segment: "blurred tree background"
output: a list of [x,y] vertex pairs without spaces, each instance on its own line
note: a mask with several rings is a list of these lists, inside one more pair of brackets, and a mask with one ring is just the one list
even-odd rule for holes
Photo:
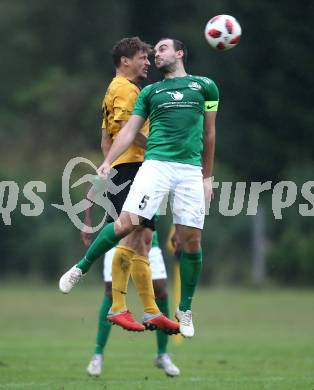
[[[97,165],[101,162],[100,143],[101,103],[107,85],[114,73],[110,52],[112,44],[123,37],[139,35],[143,39],[153,43],[163,36],[175,37],[185,42],[189,49],[188,73],[209,76],[217,82],[221,93],[221,103],[217,124],[216,181],[272,181],[272,185],[281,180],[293,180],[298,186],[298,196],[294,206],[283,211],[283,220],[275,220],[271,206],[271,191],[261,196],[260,205],[264,210],[263,249],[266,259],[266,281],[293,286],[314,286],[314,218],[299,216],[298,203],[307,203],[300,195],[301,184],[313,179],[314,116],[312,110],[314,55],[312,51],[314,3],[306,0],[297,3],[291,0],[265,1],[261,3],[247,0],[224,0],[211,4],[204,0],[160,0],[156,2],[113,0],[88,2],[81,0],[56,1],[40,0],[2,0],[0,5],[1,79],[0,87],[1,181],[15,180],[20,189],[17,209],[12,214],[12,223],[9,227],[0,220],[1,246],[1,278],[37,276],[54,282],[59,275],[83,253],[78,231],[64,213],[49,205],[61,202],[61,175],[66,164],[71,157],[82,156],[89,158]],[[255,217],[247,216],[245,210],[235,217],[226,217],[217,212],[221,189],[217,189],[206,223],[203,242],[205,254],[203,284],[218,283],[247,284],[252,283],[252,272]],[[209,48],[203,36],[203,30],[208,19],[217,14],[231,14],[239,20],[244,31],[240,46],[229,52],[216,52]],[[21,203],[27,203],[22,191],[24,184],[30,180],[43,180],[47,185],[47,192],[40,195],[45,201],[45,210],[40,217],[26,217],[21,214]],[[161,241],[164,245],[170,220],[168,216],[160,219]],[[160,76],[153,70],[151,80],[156,81]],[[7,192],[2,200],[5,206]]]

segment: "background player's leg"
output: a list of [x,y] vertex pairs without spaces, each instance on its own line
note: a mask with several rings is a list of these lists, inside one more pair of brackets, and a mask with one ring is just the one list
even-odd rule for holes
[[[156,300],[158,306],[160,311],[168,317],[169,317],[169,307],[168,296],[166,286],[166,279],[159,279],[157,280],[153,280],[153,284]],[[157,345],[157,355],[163,354],[167,352],[168,339],[168,335],[158,329],[156,333]]]
[[102,303],[99,308],[98,321],[98,325],[96,339],[96,344],[94,354],[87,368],[87,373],[93,376],[98,376],[101,374],[103,361],[103,355],[110,333],[112,324],[106,319],[107,315],[112,303],[112,299],[111,292],[112,287],[111,282],[105,282],[105,292]]
[[104,349],[106,345],[110,333],[111,327],[111,323],[106,319],[107,315],[112,303],[112,299],[111,290],[112,286],[110,282],[106,282],[106,291],[101,305],[99,310],[98,329],[96,340],[96,344],[95,353],[99,354],[103,354]]
[[[174,377],[180,375],[180,370],[173,362],[170,356],[167,352],[167,348],[169,336],[162,331],[158,329],[156,332],[157,346],[157,355],[154,362],[156,367],[163,369],[166,375]],[[166,279],[153,280],[156,297],[156,302],[161,312],[169,318],[169,307],[168,296],[166,286]]]
[[[167,274],[162,253],[162,252],[158,246],[158,240],[157,233],[154,231],[155,239],[153,242],[153,246],[149,253],[149,260],[152,273],[154,291],[156,298],[156,302],[161,312],[168,317],[169,315],[169,306],[167,288]],[[154,363],[156,367],[163,369],[167,376],[176,376],[180,374],[179,368],[173,363],[171,358],[167,351],[168,339],[168,335],[158,329],[156,333],[157,349],[157,354]]]

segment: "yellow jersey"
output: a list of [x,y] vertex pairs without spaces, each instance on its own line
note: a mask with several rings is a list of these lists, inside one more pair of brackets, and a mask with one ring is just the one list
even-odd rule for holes
[[[139,87],[121,75],[114,77],[107,89],[106,94],[103,100],[102,108],[103,116],[102,128],[106,130],[113,142],[121,128],[119,121],[128,121],[132,113],[135,102],[140,91]],[[125,152],[112,163],[112,167],[119,164],[144,161],[144,149],[132,143]],[[147,136],[149,129],[148,122],[147,120],[141,132]]]

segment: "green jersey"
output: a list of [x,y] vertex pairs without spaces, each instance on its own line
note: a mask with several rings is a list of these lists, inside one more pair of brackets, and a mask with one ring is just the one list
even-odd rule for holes
[[204,114],[205,111],[217,111],[219,96],[218,88],[213,81],[205,77],[186,75],[188,76],[168,79],[149,85],[141,91],[137,99],[133,112],[133,114],[141,116],[146,119],[149,117],[150,124],[150,128],[145,156],[145,160],[155,160],[175,162],[201,166],[203,146]]

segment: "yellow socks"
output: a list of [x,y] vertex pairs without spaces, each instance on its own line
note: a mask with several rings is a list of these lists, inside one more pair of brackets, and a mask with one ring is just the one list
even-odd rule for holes
[[134,255],[132,259],[132,269],[131,273],[132,279],[144,306],[144,313],[156,314],[160,312],[160,311],[155,301],[155,298],[153,286],[151,274],[151,269],[149,263],[148,258],[144,256]]
[[116,247],[112,263],[112,304],[111,311],[116,312],[126,309],[126,297],[129,277],[131,273],[134,284],[143,303],[145,313],[156,314],[160,312],[160,311],[156,303],[151,275],[151,269],[149,263],[148,258],[144,256],[134,255],[134,251],[128,247],[120,245]]
[[130,248],[122,245],[118,245],[115,251],[112,263],[112,298],[113,298],[111,310],[115,312],[127,309],[126,302],[126,297],[128,284],[132,266],[132,259],[134,255],[134,251]]

